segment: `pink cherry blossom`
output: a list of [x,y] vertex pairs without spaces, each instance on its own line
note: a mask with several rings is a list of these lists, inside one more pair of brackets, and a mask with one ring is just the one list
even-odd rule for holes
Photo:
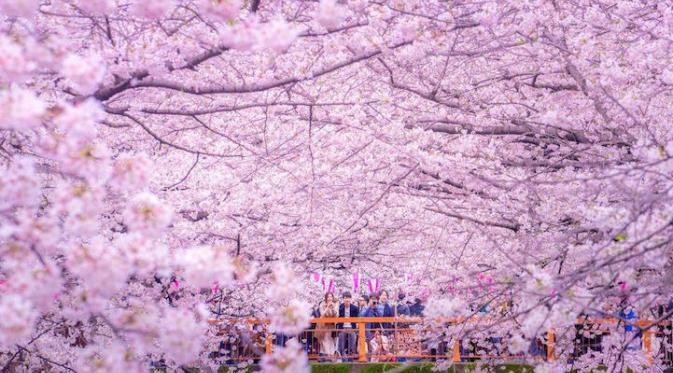
[[662,72],[661,77],[662,81],[666,84],[670,85],[673,84],[673,69],[667,68]]
[[270,325],[270,329],[275,332],[287,335],[298,335],[309,326],[311,307],[307,302],[295,299],[292,299],[288,304],[272,314]]
[[243,2],[240,0],[199,0],[198,4],[201,10],[210,18],[220,21],[229,21],[235,19],[239,15]]
[[0,128],[9,129],[27,129],[35,127],[39,125],[46,110],[46,104],[41,100],[31,91],[16,87],[10,87],[10,89],[0,92]]
[[0,35],[0,78],[7,81],[20,81],[24,79],[37,68],[37,64],[34,62],[26,58],[26,52],[24,47],[8,36],[3,34],[4,35]]
[[267,294],[274,299],[282,301],[295,297],[299,291],[302,285],[299,278],[298,278],[293,270],[286,263],[279,263],[274,266],[272,274],[272,281],[267,290]]
[[[0,1],[0,279],[0,314],[12,316],[0,320],[0,364],[54,371],[66,366],[78,370],[137,371],[164,357],[170,371],[186,367],[215,370],[220,362],[210,354],[221,341],[207,319],[238,316],[273,320],[272,330],[294,335],[306,325],[306,306],[322,298],[328,286],[312,284],[307,278],[316,271],[331,279],[336,295],[351,287],[353,272],[379,281],[394,303],[399,291],[424,302],[428,324],[419,328],[428,342],[470,345],[502,338],[498,350],[517,353],[540,370],[656,370],[664,359],[655,337],[648,357],[644,342],[614,323],[601,341],[602,352],[574,353],[577,317],[606,318],[631,309],[642,319],[668,304],[673,288],[672,228],[673,158],[671,46],[673,11],[658,0],[600,2],[391,0],[253,1],[232,0],[20,1]],[[295,341],[263,358],[266,371],[307,371],[306,356]],[[555,361],[533,363],[526,348],[553,329]],[[444,325],[436,319],[453,318],[458,324]]]
[[172,213],[171,209],[161,202],[155,195],[148,192],[142,192],[132,197],[129,205],[124,213],[124,221],[132,231],[136,230],[145,232],[158,233],[169,225],[172,219]]
[[62,62],[61,73],[66,79],[67,83],[79,93],[84,94],[92,94],[105,77],[106,71],[106,67],[105,62],[100,55],[90,52],[83,56],[78,54],[73,53],[66,56]]
[[429,298],[425,311],[425,315],[430,318],[439,319],[453,318],[467,314],[467,307],[460,298],[449,299],[437,298]]
[[[45,313],[49,311],[55,306],[54,295],[62,290],[63,283],[60,270],[54,263],[47,263],[43,264],[33,260],[21,260],[17,258],[5,258],[4,268],[9,276],[6,289],[8,293],[19,294],[23,296],[41,313]],[[24,276],[25,273],[30,273],[30,276]]]
[[131,7],[130,12],[134,15],[138,17],[150,19],[156,19],[161,18],[167,15],[169,11],[173,10],[175,4],[173,0],[167,0],[163,1],[155,0],[134,0]]
[[32,333],[34,324],[39,314],[34,308],[32,304],[20,295],[12,294],[4,294],[0,299],[0,311],[4,314],[0,323],[0,345],[4,348],[8,348],[12,346],[16,343],[25,343]]
[[291,373],[289,372],[305,373],[310,372],[310,368],[307,362],[307,356],[303,349],[302,345],[297,342],[296,339],[291,339],[286,343],[284,347],[276,349],[272,354],[263,355],[261,362],[262,371],[266,373]]
[[15,160],[9,168],[3,172],[3,176],[0,180],[0,209],[8,209],[18,205],[38,207],[40,200],[41,195],[39,191],[40,187],[40,180],[35,171],[35,162],[29,158],[20,158]]
[[234,272],[234,268],[225,248],[214,246],[199,246],[183,250],[176,254],[175,264],[185,269],[182,274],[185,280],[185,285],[192,286],[198,288],[208,288],[215,282],[219,284],[225,285],[232,281]]
[[198,358],[198,354],[201,349],[201,342],[205,337],[207,326],[204,321],[197,321],[191,312],[180,309],[166,308],[163,313],[162,318],[162,324],[159,329],[158,343],[167,354],[169,359],[179,365],[186,364],[192,362]]
[[122,289],[130,272],[130,267],[125,264],[121,255],[115,249],[109,241],[102,237],[96,237],[89,243],[74,245],[68,252],[68,263],[72,273],[80,278],[82,282],[82,291],[81,296],[84,302],[93,302],[111,297],[118,291]]
[[324,27],[328,29],[333,29],[339,26],[345,19],[347,15],[347,10],[335,0],[321,0],[316,11],[315,17],[318,22]]
[[527,352],[530,346],[530,340],[527,340],[519,334],[515,334],[508,342],[508,351],[512,354],[518,354],[523,352]]
[[551,326],[547,310],[543,307],[537,307],[527,314],[522,323],[521,328],[521,332],[528,338],[533,338],[539,334],[543,334]]
[[12,17],[20,17],[31,18],[37,13],[39,5],[41,4],[41,0],[26,0],[24,1],[3,1],[0,5],[0,14]]
[[111,345],[102,347],[93,346],[85,348],[79,355],[77,361],[77,366],[80,370],[88,372],[108,372],[113,371],[135,373],[139,373],[144,371],[144,367],[136,360],[132,351],[120,343],[114,343]]
[[291,46],[299,34],[299,30],[294,26],[286,22],[285,20],[279,18],[270,21],[261,25],[257,32],[257,48],[263,50],[268,49],[277,53],[283,53]]
[[148,183],[150,179],[152,167],[152,161],[146,154],[142,153],[136,154],[122,153],[114,160],[110,186],[118,190],[132,192],[144,188]]
[[100,106],[95,100],[89,99],[76,105],[64,104],[62,111],[54,120],[55,127],[62,133],[66,133],[81,142],[95,140],[97,133],[97,122],[103,118],[104,114]]
[[115,8],[116,4],[114,0],[77,0],[77,6],[86,12],[96,15],[106,14],[111,11]]

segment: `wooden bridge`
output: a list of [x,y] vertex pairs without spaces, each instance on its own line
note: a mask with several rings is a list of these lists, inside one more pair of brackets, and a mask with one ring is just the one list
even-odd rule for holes
[[[533,341],[527,353],[510,354],[507,348],[499,343],[505,335],[494,335],[486,341],[453,336],[451,344],[433,341],[429,336],[433,329],[443,329],[451,327],[495,329],[497,320],[485,317],[460,318],[430,321],[422,318],[390,317],[353,317],[349,318],[311,318],[311,327],[298,336],[311,360],[340,360],[364,362],[370,361],[435,360],[449,359],[454,362],[483,360],[512,361],[553,361],[559,357],[555,331],[548,330]],[[640,334],[640,347],[650,362],[657,356],[671,366],[671,321],[640,320],[629,322],[618,319],[593,319],[585,318],[577,320],[570,353],[566,352],[565,356],[577,357],[590,351],[602,351],[601,340],[604,335],[617,332],[624,333],[624,325],[635,326]],[[215,335],[238,338],[238,342],[224,343],[224,350],[229,351],[228,360],[235,361],[255,360],[265,353],[271,353],[275,346],[282,345],[288,337],[271,333],[268,328],[269,320],[259,319],[210,319]],[[332,333],[337,335],[345,329],[337,329],[335,324],[350,323],[356,327],[345,330],[355,334],[356,346],[351,346],[349,353],[342,355],[323,355],[316,337],[317,333]],[[370,342],[379,336],[382,341],[388,340],[389,345],[384,354],[371,350]],[[662,347],[653,352],[653,338],[658,338]]]

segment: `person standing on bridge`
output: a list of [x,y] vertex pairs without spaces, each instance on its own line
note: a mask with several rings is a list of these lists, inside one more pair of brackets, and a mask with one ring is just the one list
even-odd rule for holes
[[[335,323],[318,323],[316,326],[316,337],[319,342],[321,360],[324,361],[326,356],[333,357],[336,353],[336,342],[333,335],[336,331],[335,327]],[[324,300],[320,305],[319,309],[321,318],[334,318],[338,316],[338,306],[334,298],[333,293],[329,292],[325,294]]]
[[370,297],[366,295],[362,295],[359,300],[358,303],[358,315],[361,317],[365,317],[368,312]]
[[398,294],[398,301],[394,308],[395,317],[406,317],[410,316],[410,308],[406,301],[405,300],[406,296],[404,292],[400,291]]
[[[393,308],[389,303],[389,294],[387,290],[382,290],[379,295],[379,301],[377,309],[377,316],[384,317],[394,317],[394,312]],[[382,324],[383,332],[384,335],[389,335],[392,331],[393,325],[387,322]]]
[[[358,317],[370,317],[371,311],[369,306],[370,304],[370,297],[363,294],[360,298],[358,303]],[[365,354],[368,353],[368,341],[369,339],[368,335],[369,331],[366,331],[366,336],[364,345],[365,349]],[[369,324],[365,324],[365,329],[369,328]],[[360,346],[359,337],[358,335],[358,346]]]
[[415,317],[421,317],[423,316],[424,306],[421,299],[417,297],[417,298],[414,299],[414,303],[410,307],[410,316]]
[[[398,323],[396,322],[394,326],[395,330],[394,349],[398,355],[403,355],[410,354],[414,343],[414,335],[408,332],[409,327],[409,323]],[[397,297],[398,301],[394,308],[394,313],[396,318],[410,317],[410,309],[405,300],[406,296],[404,292],[400,290]],[[405,362],[408,358],[405,356],[397,356],[397,362]]]
[[[342,323],[338,323],[337,328],[339,331],[338,341],[340,354],[345,361],[352,361],[352,356],[356,354],[356,335],[355,330],[357,327],[357,323],[346,322]],[[351,303],[351,293],[347,291],[342,294],[343,303],[339,307],[339,317],[341,318],[358,317],[359,313],[358,307]]]

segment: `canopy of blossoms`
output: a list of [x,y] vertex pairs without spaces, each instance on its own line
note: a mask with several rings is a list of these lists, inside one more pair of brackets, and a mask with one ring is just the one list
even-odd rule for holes
[[[331,279],[336,289],[351,289],[354,273],[364,280],[378,278],[383,287],[429,296],[428,317],[471,316],[470,304],[512,304],[512,309],[496,326],[509,332],[514,350],[547,329],[570,330],[580,313],[608,317],[624,299],[641,314],[669,300],[673,291],[673,53],[673,7],[663,0],[628,0],[2,0],[0,8],[0,366],[91,371],[146,371],[150,361],[164,357],[171,367],[213,365],[206,353],[214,340],[206,322],[213,317],[271,317],[274,330],[294,335],[308,324],[309,305],[325,288],[313,285],[312,274]],[[306,356],[292,343],[262,361],[266,371],[306,371]],[[583,361],[586,368],[602,364],[639,370],[661,368],[621,349],[616,355]],[[482,332],[465,327],[451,335]]]

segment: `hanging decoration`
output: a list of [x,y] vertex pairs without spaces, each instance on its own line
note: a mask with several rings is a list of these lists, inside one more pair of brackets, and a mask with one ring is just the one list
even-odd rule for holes
[[369,279],[368,282],[368,287],[371,295],[372,292],[373,293],[378,292],[380,289],[380,280],[377,278],[373,279]]
[[323,293],[334,292],[335,288],[335,283],[334,279],[326,276],[316,271],[310,275],[311,282],[317,285],[322,289]]
[[355,294],[359,293],[360,285],[360,275],[359,271],[355,271],[352,275],[353,283],[352,289],[352,293]]

